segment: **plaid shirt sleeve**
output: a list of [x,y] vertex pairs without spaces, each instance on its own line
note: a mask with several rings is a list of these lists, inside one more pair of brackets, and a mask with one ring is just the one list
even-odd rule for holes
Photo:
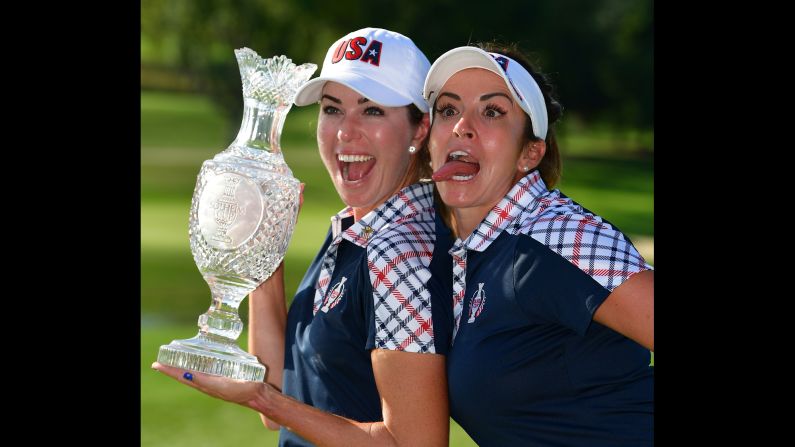
[[[556,209],[552,207],[539,217],[525,224],[522,232],[530,236],[561,256],[590,276],[610,292],[634,274],[643,271],[652,269],[636,249],[622,233],[599,217],[589,213]],[[572,206],[570,201],[564,208]]]
[[435,238],[433,214],[423,213],[417,218],[404,222],[378,235],[368,244],[367,251],[368,269],[373,291],[374,333],[372,345],[368,348],[378,348],[411,352],[436,353],[432,320],[431,297],[427,282],[432,279],[429,267],[433,254]]

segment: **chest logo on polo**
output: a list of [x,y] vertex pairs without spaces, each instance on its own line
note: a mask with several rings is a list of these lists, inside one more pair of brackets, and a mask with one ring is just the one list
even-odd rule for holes
[[337,284],[333,286],[331,290],[327,293],[320,310],[326,313],[338,304],[341,298],[344,293],[345,289],[344,283],[346,282],[347,278],[343,276],[341,280]]
[[472,323],[480,315],[483,310],[485,305],[486,299],[485,293],[483,289],[485,283],[478,283],[478,290],[474,294],[470,302],[469,313],[467,323]]

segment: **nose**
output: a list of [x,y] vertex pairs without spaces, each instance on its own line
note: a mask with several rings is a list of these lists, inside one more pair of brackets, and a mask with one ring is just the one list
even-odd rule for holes
[[462,115],[458,121],[453,129],[455,135],[460,138],[470,138],[468,139],[474,138],[474,133],[466,118]]
[[355,139],[358,135],[357,127],[353,119],[346,117],[341,121],[337,134],[338,141],[349,142]]

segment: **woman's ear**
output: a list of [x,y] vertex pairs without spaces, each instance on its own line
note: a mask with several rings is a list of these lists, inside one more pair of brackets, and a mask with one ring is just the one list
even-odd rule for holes
[[428,113],[424,113],[422,118],[419,124],[418,124],[411,142],[411,145],[417,147],[418,149],[421,148],[427,137],[429,133],[430,124],[429,115]]
[[542,140],[538,140],[534,141],[529,141],[523,148],[520,156],[517,161],[517,169],[520,171],[525,173],[536,168],[540,163],[544,156],[546,151],[546,143]]

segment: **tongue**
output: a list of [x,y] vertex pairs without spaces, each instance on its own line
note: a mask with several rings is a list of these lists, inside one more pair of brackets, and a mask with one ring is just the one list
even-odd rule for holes
[[355,181],[359,180],[369,173],[374,165],[376,160],[374,158],[364,162],[349,162],[344,164],[346,165],[345,169],[347,173],[346,180],[351,181]]
[[476,174],[479,170],[479,164],[475,163],[470,163],[462,161],[453,161],[449,161],[432,174],[432,179],[437,182],[450,180],[454,175],[465,176]]

